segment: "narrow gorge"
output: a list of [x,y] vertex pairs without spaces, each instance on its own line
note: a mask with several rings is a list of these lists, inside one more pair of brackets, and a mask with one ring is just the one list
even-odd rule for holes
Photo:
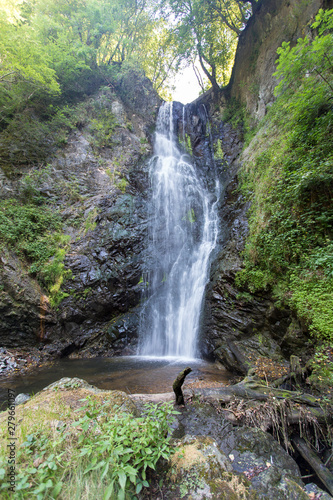
[[[3,348],[35,349],[34,356],[41,361],[62,357],[81,357],[143,354],[200,356],[217,361],[235,373],[245,374],[254,359],[271,358],[283,364],[289,360],[290,354],[303,355],[311,345],[308,327],[287,304],[278,304],[269,291],[260,290],[251,292],[237,281],[237,273],[243,269],[243,250],[248,231],[247,212],[251,204],[239,185],[239,171],[255,156],[252,147],[259,134],[244,151],[244,108],[252,125],[265,115],[274,100],[276,50],[285,40],[294,44],[321,6],[320,2],[307,2],[303,10],[296,2],[278,2],[270,0],[259,5],[240,36],[230,83],[217,94],[212,88],[191,104],[163,105],[148,79],[132,68],[113,82],[96,89],[72,111],[73,125],[63,146],[47,158],[47,164],[31,169],[28,162],[18,172],[6,173],[9,160],[5,158],[1,172],[1,195],[4,205],[11,199],[36,201],[58,213],[63,227],[58,235],[59,257],[53,257],[45,272],[36,264],[29,264],[37,251],[20,243],[11,247],[10,239],[3,247],[1,274],[1,303],[0,337]],[[7,154],[14,159],[20,149],[14,150]],[[4,150],[8,138],[4,132],[2,146]],[[26,215],[36,222],[40,214]],[[156,141],[153,151],[156,118],[157,122]],[[51,278],[57,266],[58,278]],[[240,107],[230,112],[237,101]],[[285,27],[279,29],[282,17]]]

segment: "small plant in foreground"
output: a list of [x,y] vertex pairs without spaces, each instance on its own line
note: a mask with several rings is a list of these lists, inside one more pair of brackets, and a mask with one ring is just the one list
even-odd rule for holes
[[[147,479],[147,469],[154,469],[160,457],[168,460],[172,452],[170,442],[169,429],[176,413],[169,404],[158,405],[150,404],[144,405],[142,416],[136,417],[118,408],[110,417],[110,408],[107,402],[101,405],[88,397],[85,401],[84,415],[66,428],[65,423],[57,429],[57,436],[52,438],[44,431],[30,434],[19,450],[18,457],[20,472],[17,477],[15,498],[35,498],[39,500],[46,498],[62,499],[76,497],[77,491],[84,486],[85,491],[80,492],[80,498],[88,498],[87,490],[92,491],[97,480],[99,483],[99,497],[104,500],[133,498],[140,493],[143,488],[149,486]],[[1,486],[1,494],[5,494],[9,484],[5,483]],[[0,473],[5,470],[0,468]]]

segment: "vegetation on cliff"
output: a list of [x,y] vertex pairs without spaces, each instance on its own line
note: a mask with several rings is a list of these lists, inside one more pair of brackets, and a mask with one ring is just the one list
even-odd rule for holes
[[[321,360],[323,369],[329,360],[327,348],[333,340],[333,248],[332,244],[333,228],[333,166],[332,143],[333,121],[332,95],[333,87],[333,11],[320,10],[310,32],[293,47],[285,41],[279,49],[276,76],[279,82],[275,89],[276,101],[260,124],[256,134],[245,154],[246,160],[241,175],[241,188],[251,201],[249,217],[250,230],[244,254],[245,266],[238,276],[238,283],[246,284],[251,292],[272,288],[276,299],[292,308],[322,347]],[[325,375],[333,381],[332,372],[326,370]]]
[[[69,274],[62,263],[69,243],[63,234],[64,228],[58,196],[73,201],[78,192],[74,179],[63,186],[54,183],[51,196],[40,192],[41,186],[47,179],[47,162],[65,146],[71,133],[88,129],[88,140],[97,158],[104,148],[114,149],[119,138],[114,140],[116,130],[120,125],[112,111],[112,101],[107,96],[114,92],[121,95],[120,87],[124,79],[140,79],[144,73],[150,78],[154,87],[164,96],[167,91],[167,82],[183,61],[194,63],[197,54],[208,79],[215,86],[226,83],[229,75],[237,38],[251,11],[249,3],[216,1],[194,2],[156,2],[148,0],[128,0],[114,1],[76,0],[72,2],[48,0],[25,1],[1,0],[0,27],[2,36],[0,42],[0,168],[6,179],[17,182],[20,193],[11,194],[12,200],[3,199],[0,203],[0,244],[14,252],[19,256],[28,272],[48,293],[51,305],[56,306],[66,294],[60,291],[62,282]],[[97,102],[88,98],[98,91],[104,94]],[[125,191],[127,181],[123,177],[118,183],[119,190]],[[166,12],[171,16],[167,23],[163,18]],[[115,176],[110,170],[110,180]],[[133,127],[129,122],[123,126]],[[8,194],[3,190],[3,198]]]

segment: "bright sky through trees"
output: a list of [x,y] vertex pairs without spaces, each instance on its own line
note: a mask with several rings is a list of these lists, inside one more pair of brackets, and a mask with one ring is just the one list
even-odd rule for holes
[[184,104],[190,103],[198,97],[201,89],[199,85],[193,69],[190,67],[186,67],[182,72],[178,73],[173,82],[175,88],[172,92],[172,98],[174,101],[178,101]]

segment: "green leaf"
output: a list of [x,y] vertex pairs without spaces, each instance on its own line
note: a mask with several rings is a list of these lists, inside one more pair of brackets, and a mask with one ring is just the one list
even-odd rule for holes
[[63,482],[61,481],[59,481],[55,486],[51,493],[51,496],[55,498],[57,497],[57,496],[61,491],[63,486]]
[[45,488],[48,489],[52,487],[53,485],[53,481],[50,479],[49,478],[45,484]]
[[102,471],[101,479],[103,479],[106,475],[109,469],[109,465],[110,463],[111,462],[107,461],[104,468],[103,473]]
[[104,494],[103,499],[104,500],[108,500],[110,499],[114,489],[114,481],[112,481],[107,488]]
[[120,490],[118,493],[118,500],[125,500],[125,490]]
[[121,489],[124,490],[125,488],[126,483],[127,479],[126,475],[123,471],[119,471],[118,474],[118,479]]

